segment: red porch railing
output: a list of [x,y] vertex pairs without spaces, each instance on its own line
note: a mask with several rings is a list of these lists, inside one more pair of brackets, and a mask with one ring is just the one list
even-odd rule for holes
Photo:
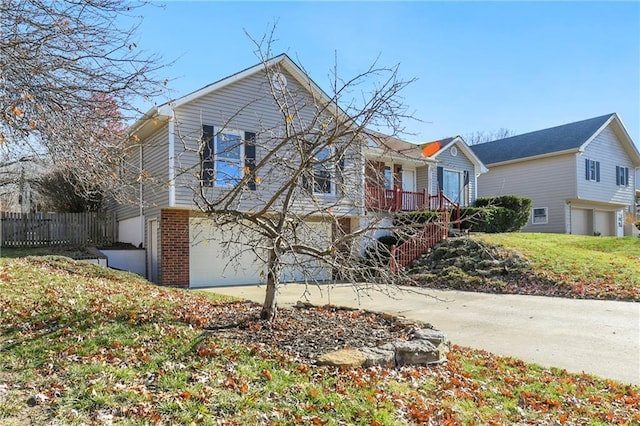
[[419,233],[400,245],[391,247],[391,268],[393,273],[397,273],[399,269],[407,265],[441,241],[445,240],[448,235],[448,214],[446,211],[442,216],[442,220],[436,222],[426,223]]
[[399,189],[389,189],[371,186],[367,186],[365,193],[366,198],[365,201],[367,209],[382,210],[393,212],[402,211],[416,211],[428,209],[429,197],[426,191],[418,192],[403,191]]

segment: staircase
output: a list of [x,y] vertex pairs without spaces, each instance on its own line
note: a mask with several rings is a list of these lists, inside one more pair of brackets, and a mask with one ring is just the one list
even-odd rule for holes
[[441,221],[426,223],[419,233],[415,235],[410,239],[397,246],[393,245],[391,248],[391,269],[394,274],[398,272],[400,268],[404,268],[413,261],[433,247],[438,243],[446,239],[448,235],[449,221],[449,215],[446,210]]
[[441,191],[437,194],[432,196],[428,196],[428,208],[433,211],[438,211],[443,212],[441,220],[424,224],[423,228],[418,233],[408,240],[397,246],[391,246],[391,268],[393,273],[397,273],[399,269],[405,267],[430,249],[438,243],[446,239],[448,235],[450,220],[452,216],[454,225],[460,226],[461,212],[459,203],[453,202]]

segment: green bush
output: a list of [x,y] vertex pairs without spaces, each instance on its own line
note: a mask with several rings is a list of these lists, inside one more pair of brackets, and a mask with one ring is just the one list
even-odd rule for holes
[[397,227],[419,225],[424,223],[433,222],[440,219],[442,212],[430,211],[420,211],[418,212],[402,213],[395,216],[393,220],[393,225]]
[[478,208],[503,208],[508,210],[508,212],[500,210],[487,212],[485,220],[489,220],[486,224],[486,229],[495,229],[491,231],[479,231],[482,232],[511,232],[520,230],[528,222],[533,201],[529,198],[512,195],[506,195],[497,197],[485,197],[477,199],[475,205]]
[[517,219],[517,213],[512,210],[502,207],[489,206],[491,207],[469,207],[461,208],[461,229],[479,232],[492,233],[511,232],[518,229],[514,229],[514,224]]

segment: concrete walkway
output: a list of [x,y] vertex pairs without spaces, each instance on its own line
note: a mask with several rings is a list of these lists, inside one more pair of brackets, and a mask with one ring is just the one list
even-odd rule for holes
[[[535,296],[501,295],[453,291],[426,290],[410,288],[391,297],[375,292],[358,297],[350,285],[310,286],[288,284],[282,286],[278,298],[279,306],[289,306],[301,299],[319,305],[328,304],[357,307],[370,310],[399,314],[407,318],[424,321],[445,332],[453,343],[489,351],[495,354],[514,357],[547,367],[552,366],[579,373],[584,372],[640,386],[640,303],[567,299]],[[265,286],[240,286],[209,289],[214,292],[262,302],[264,297]]]

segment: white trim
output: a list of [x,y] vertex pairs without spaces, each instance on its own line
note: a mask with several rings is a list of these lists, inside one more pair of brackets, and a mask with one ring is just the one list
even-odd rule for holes
[[168,130],[169,134],[168,139],[168,171],[169,195],[169,207],[175,207],[176,203],[175,178],[175,134],[174,136],[175,128],[175,117],[171,117],[168,124]]
[[429,158],[435,159],[443,152],[457,144],[458,149],[462,151],[465,155],[475,166],[479,167],[480,174],[488,172],[487,166],[482,162],[479,158],[464,140],[461,136],[455,136],[449,143],[444,146],[440,148],[440,150]]

